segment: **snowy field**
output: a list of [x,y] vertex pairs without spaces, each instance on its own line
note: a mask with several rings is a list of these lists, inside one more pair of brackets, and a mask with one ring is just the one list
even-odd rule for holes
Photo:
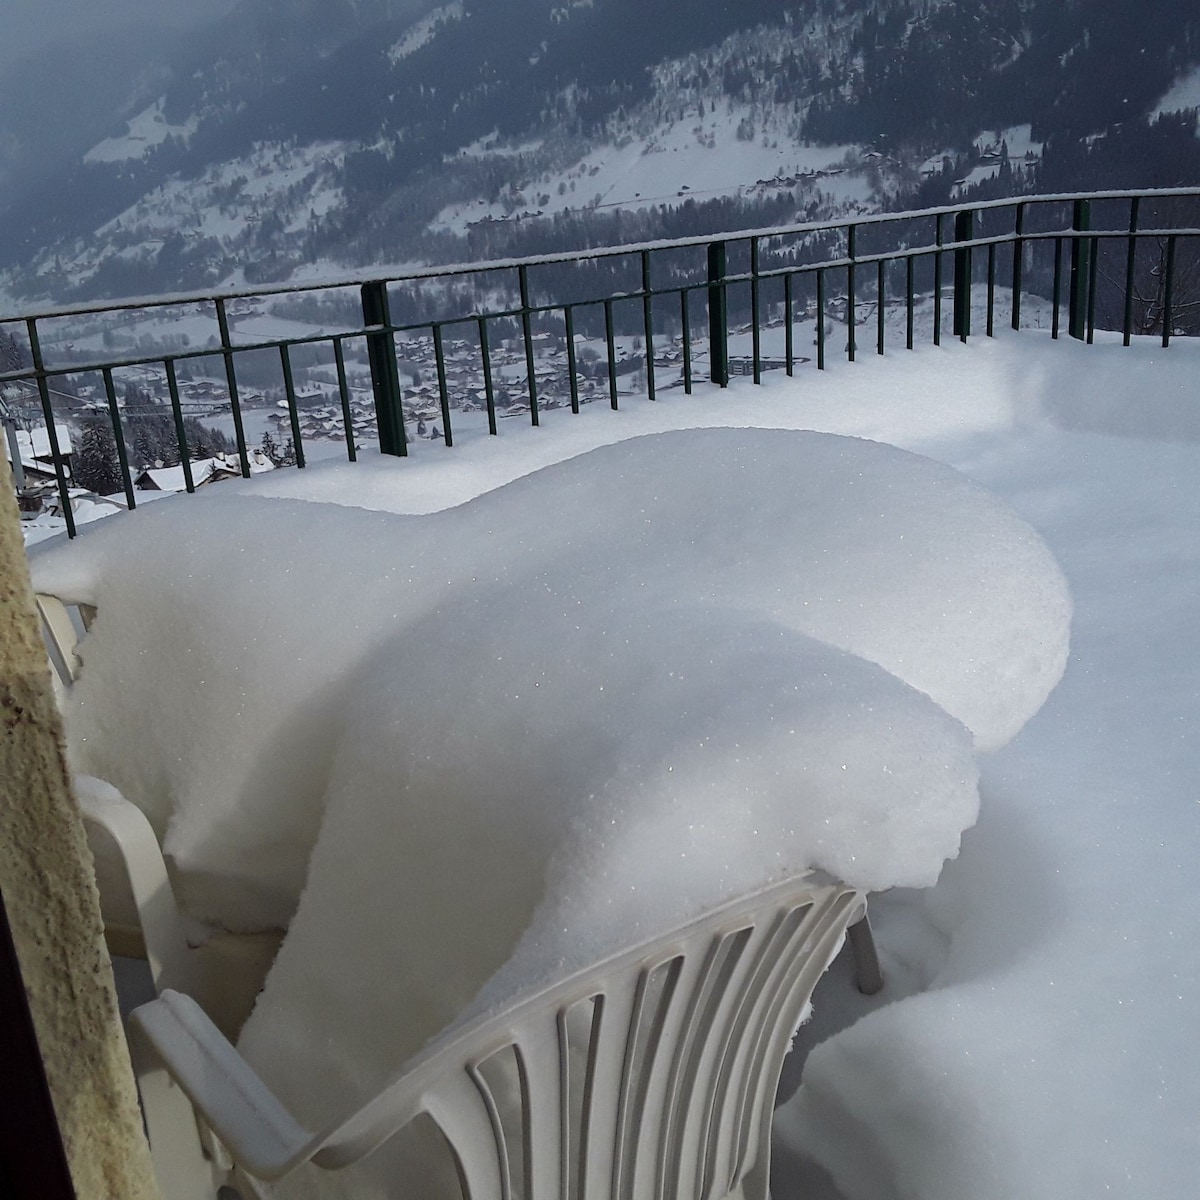
[[[523,184],[520,197],[492,203],[481,200],[449,206],[440,213],[430,227],[462,233],[474,222],[535,213],[546,216],[588,208],[638,211],[659,205],[680,206],[689,198],[699,201],[730,195],[768,196],[794,187],[800,178],[818,184],[823,191],[844,201],[867,204],[872,188],[863,174],[846,168],[862,166],[859,147],[800,144],[774,130],[772,134],[746,138],[737,134],[751,118],[750,108],[726,104],[720,111],[658,127],[650,136],[601,145],[565,170],[546,173]],[[469,147],[459,153],[468,157],[504,154],[505,149]],[[729,180],[757,181],[731,186]]]
[[1194,68],[1179,76],[1151,112],[1151,117],[1156,117],[1162,114],[1200,107],[1200,68]]
[[[110,648],[98,641],[71,725],[72,755],[128,792],[157,788],[155,820],[184,857],[198,855],[189,901],[199,909],[283,916],[299,887],[325,793],[342,832],[317,845],[306,895],[243,1047],[287,1089],[287,1031],[272,1045],[269,1012],[303,1015],[304,945],[354,949],[335,913],[352,882],[345,854],[388,855],[358,838],[345,813],[386,788],[397,750],[366,746],[371,729],[418,729],[403,761],[412,773],[450,759],[519,783],[531,726],[553,752],[553,718],[577,736],[597,702],[572,715],[551,696],[518,699],[528,681],[480,659],[495,631],[530,613],[523,653],[544,655],[556,679],[573,636],[558,604],[573,579],[603,584],[613,642],[582,661],[609,663],[616,685],[639,697],[639,665],[667,648],[692,678],[691,691],[664,684],[622,718],[680,736],[712,735],[721,788],[738,796],[734,821],[692,761],[685,786],[642,744],[611,777],[633,786],[604,800],[634,831],[642,800],[659,816],[652,845],[678,845],[688,796],[710,834],[687,843],[710,867],[717,847],[752,874],[755,845],[743,818],[783,821],[787,794],[803,796],[792,854],[853,874],[854,835],[869,850],[868,885],[924,881],[979,811],[934,887],[884,890],[872,909],[889,987],[873,1001],[857,996],[837,967],[815,995],[816,1018],[800,1035],[777,1120],[774,1195],[820,1200],[1081,1200],[1189,1195],[1200,1150],[1200,1054],[1189,1028],[1199,989],[1200,557],[1200,345],[1083,346],[1030,331],[799,372],[641,401],[544,414],[541,427],[502,421],[500,437],[464,437],[454,449],[421,442],[407,460],[323,464],[160,503],[33,554],[36,583],[100,601]],[[683,539],[674,516],[657,546],[631,514],[691,499],[712,522],[702,525],[706,571],[680,575],[695,606],[683,623],[663,603]],[[826,676],[850,702],[830,727],[777,684],[789,668]],[[223,886],[203,869],[269,845],[258,886]],[[1043,540],[1064,573],[1073,606],[1069,660],[1052,692],[1063,614]],[[869,766],[889,737],[915,751],[889,793]],[[606,746],[585,740],[583,765],[560,752],[558,782],[589,783]],[[282,797],[299,786],[304,810],[237,811],[228,798],[250,793]],[[136,655],[154,658],[154,720],[137,723]],[[319,1067],[329,1095],[353,1084],[361,1045]],[[814,830],[841,805],[865,821],[818,852]],[[821,771],[839,757],[869,783],[844,791]],[[370,987],[342,987],[339,1003],[370,1002],[384,983],[364,964]],[[888,803],[902,833],[890,864],[877,804]],[[561,916],[578,877],[585,902],[597,878],[559,872]],[[648,434],[720,427],[737,431],[617,444]],[[816,429],[869,442],[757,433]],[[661,711],[707,716],[711,724],[663,723]],[[984,655],[1008,679],[971,680]],[[768,555],[772,572],[722,571]],[[123,681],[88,712],[88,673],[94,690]],[[761,676],[775,691],[722,691]],[[562,530],[590,531],[573,558]],[[730,491],[730,464],[742,462],[743,495]],[[377,641],[390,622],[419,636]],[[147,598],[171,596],[173,609],[155,616]],[[970,703],[1009,698],[988,718]]]
[[104,139],[84,155],[84,162],[118,162],[145,157],[146,152],[172,136],[188,141],[199,124],[194,117],[181,125],[170,125],[163,115],[164,96],[160,98],[127,122],[127,132],[123,135]]

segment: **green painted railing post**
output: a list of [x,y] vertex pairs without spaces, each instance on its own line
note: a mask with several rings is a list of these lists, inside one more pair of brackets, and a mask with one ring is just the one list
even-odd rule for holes
[[[1069,314],[1068,331],[1072,338],[1087,341],[1087,313],[1092,253],[1089,239],[1075,236],[1072,240],[1069,295]],[[1090,229],[1090,201],[1080,199],[1073,202],[1072,230],[1081,232]]]
[[536,365],[532,330],[530,292],[528,277],[528,267],[522,263],[518,268],[518,275],[521,311],[521,318],[527,373],[527,391],[530,407],[531,424],[536,427],[539,423],[539,408],[536,378]]
[[972,250],[970,245],[961,245],[971,241],[974,236],[974,210],[965,210],[956,214],[954,236],[956,242],[961,244],[955,249],[954,267],[953,334],[966,342],[971,332],[971,304]]
[[724,281],[726,273],[726,246],[724,242],[715,242],[708,245],[708,303],[709,313],[710,375],[712,382],[721,387],[728,386],[728,345],[726,292]]
[[394,336],[391,326],[386,282],[369,282],[360,287],[364,327],[381,327],[366,334],[366,339],[381,454],[407,456],[407,449]]
[[1129,346],[1131,341],[1137,244],[1136,233],[1139,226],[1139,217],[1140,197],[1133,197],[1131,201],[1128,231],[1126,273],[1123,318],[1123,345]]
[[656,397],[656,383],[654,365],[653,326],[653,316],[650,253],[643,250],[641,257],[643,299],[643,315],[647,394],[649,400],[654,401]]
[[58,439],[48,381],[37,328],[36,318],[31,317],[25,322],[33,366],[36,373],[36,383],[55,471],[60,504],[69,537],[74,538],[76,531],[66,475],[65,462]]
[[1015,236],[1013,254],[1012,277],[1012,304],[1011,325],[1013,330],[1020,330],[1021,295],[1023,280],[1023,265],[1024,243],[1022,237],[1024,226],[1025,204],[1019,203],[1016,208],[1014,230]]
[[855,265],[856,253],[856,225],[850,224],[847,230],[847,247],[849,263],[847,269],[847,299],[846,310],[847,332],[847,351],[848,361],[855,362],[856,352],[856,269]]
[[247,479],[250,475],[250,467],[248,450],[240,402],[232,340],[224,298],[216,297],[214,301],[215,311],[217,316],[229,398],[242,475]]

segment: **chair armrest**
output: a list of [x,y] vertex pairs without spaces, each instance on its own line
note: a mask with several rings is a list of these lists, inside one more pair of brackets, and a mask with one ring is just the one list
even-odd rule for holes
[[110,786],[101,794],[82,788],[76,789],[83,818],[88,825],[102,830],[116,846],[120,854],[140,923],[151,973],[156,989],[160,989],[163,979],[181,981],[187,977],[189,950],[184,923],[178,909],[157,838],[145,814]]
[[192,998],[168,989],[157,999],[136,1009],[130,1019],[130,1033],[140,1041],[139,1051],[149,1049],[188,1096],[203,1119],[243,1169],[259,1179],[277,1179],[311,1157],[323,1142],[298,1123]]
[[56,596],[38,593],[35,597],[36,606],[42,623],[42,631],[52,672],[56,697],[61,705],[65,695],[78,677],[81,666],[77,651],[79,636],[67,606]]

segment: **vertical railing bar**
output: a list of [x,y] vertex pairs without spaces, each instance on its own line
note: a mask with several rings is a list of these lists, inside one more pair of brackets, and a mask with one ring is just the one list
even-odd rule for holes
[[1131,201],[1129,223],[1123,320],[1123,345],[1129,347],[1131,340],[1137,240],[1135,236],[1138,228],[1140,197],[1133,197]]
[[906,348],[911,351],[914,347],[914,291],[915,259],[910,253],[906,258]]
[[279,346],[286,399],[297,468],[305,467],[305,461],[292,370],[288,345],[286,343]]
[[[47,430],[47,436],[54,464],[59,497],[69,538],[75,538],[76,529],[66,476],[66,470],[57,436],[48,382],[35,317],[31,317],[26,320],[27,333],[40,401]],[[30,436],[32,450],[32,432]]]
[[1014,230],[1015,237],[1013,255],[1012,282],[1012,305],[1011,326],[1013,330],[1020,330],[1021,293],[1023,281],[1023,258],[1024,246],[1023,235],[1026,204],[1018,203],[1016,207]]
[[973,263],[972,243],[974,239],[974,209],[965,209],[955,214],[954,231],[954,241],[960,245],[954,252],[953,332],[964,344],[971,334],[971,315]]
[[396,353],[394,330],[391,324],[387,286],[382,280],[362,284],[360,291],[364,325],[377,328],[365,336],[370,370],[380,453],[393,456],[407,457],[407,437],[405,429]]
[[579,413],[579,402],[577,372],[577,361],[574,336],[573,306],[569,304],[564,306],[565,340],[566,338],[569,381],[570,404],[573,415]]
[[683,367],[684,389],[686,395],[692,395],[692,361],[690,311],[690,289],[685,287],[680,290],[681,316],[681,334],[683,358]]
[[618,400],[615,343],[613,320],[613,301],[611,297],[604,300],[605,329],[607,350],[610,397],[610,405],[614,411],[618,409]]
[[759,237],[751,237],[750,242],[751,308],[752,340],[752,377],[755,384],[761,384],[761,340],[760,317]]
[[127,505],[130,510],[136,508],[136,503],[124,436],[121,424],[111,367],[103,367],[102,373],[113,432]]
[[1167,247],[1166,274],[1163,308],[1162,348],[1167,348],[1171,337],[1173,321],[1174,281],[1176,246],[1176,236],[1168,236]]
[[518,267],[522,325],[526,354],[527,376],[527,387],[532,425],[538,426],[539,419],[535,372],[535,363],[532,333],[527,266],[523,264]]
[[649,250],[642,250],[641,257],[643,304],[644,342],[647,386],[647,398],[651,401],[656,400],[656,385],[654,369],[653,338],[653,317],[651,289],[650,254]]
[[168,388],[176,430],[177,441],[183,470],[186,492],[193,493],[195,489],[184,423],[174,360],[169,358],[164,360]]
[[727,250],[725,242],[716,242],[708,244],[708,295],[710,374],[712,382],[723,388],[728,386],[728,354],[727,295],[724,281],[727,263]]
[[1052,291],[1052,339],[1058,339],[1060,332],[1060,312],[1063,252],[1063,241],[1062,237],[1055,237],[1055,246],[1054,269]]
[[349,394],[349,390],[344,360],[343,337],[335,336],[332,340],[345,433],[349,462],[356,462],[356,449],[353,428],[353,420]]
[[489,341],[487,325],[487,318],[482,314],[477,317],[479,336],[479,341],[485,388],[485,399],[488,418],[489,435],[498,435],[495,408],[494,384],[491,366]]
[[1086,324],[1087,328],[1086,337],[1086,343],[1090,345],[1094,342],[1096,298],[1099,269],[1098,263],[1099,247],[1099,240],[1096,236],[1091,239]]
[[996,266],[996,243],[992,242],[988,247],[987,276],[986,337],[994,337],[994,309]]
[[825,292],[824,269],[817,268],[817,325],[816,332],[817,354],[817,369],[821,370],[825,369]]
[[446,447],[451,447],[453,443],[443,342],[442,325],[434,322],[431,326],[434,345],[439,391],[439,400],[443,423],[443,436]]
[[847,245],[849,262],[847,268],[847,307],[846,311],[848,328],[847,357],[850,362],[854,362],[856,354],[856,267],[855,263],[856,251],[856,225],[850,224],[847,228]]
[[[942,253],[940,249],[934,251],[934,291],[933,342],[935,346],[940,346],[941,338],[943,269]],[[943,243],[943,215],[939,213],[936,218],[936,228],[935,245],[940,248]]]
[[879,259],[877,266],[877,354],[882,356],[885,352],[885,299],[886,285],[885,260]]
[[794,341],[793,318],[793,277],[790,272],[784,276],[784,309],[785,331],[785,368],[787,376],[792,377],[794,373]]
[[1068,292],[1068,330],[1070,337],[1081,341],[1086,339],[1086,308],[1091,266],[1090,239],[1081,238],[1080,233],[1090,228],[1090,202],[1078,198],[1073,203],[1070,277]]
[[250,477],[249,459],[237,385],[232,345],[224,300],[217,296],[214,301],[218,323],[228,389],[235,431],[235,438],[241,463],[242,475],[246,478]]

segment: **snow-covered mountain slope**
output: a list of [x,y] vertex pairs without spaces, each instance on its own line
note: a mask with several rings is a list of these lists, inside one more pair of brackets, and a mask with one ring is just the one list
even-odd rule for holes
[[382,261],[457,259],[766,224],[910,203],[926,204],[1047,187],[1168,184],[1200,180],[1200,143],[1187,135],[1195,116],[1153,118],[1185,103],[1200,50],[1200,16],[1149,3],[1133,23],[1119,0],[1001,0],[981,13],[937,0],[749,0],[734,7],[712,0],[572,0],[244,0],[235,10],[152,64],[100,128],[33,188],[11,187],[0,218],[11,235],[0,243],[0,288],[63,299],[217,285],[229,279],[274,280],[323,262],[332,270]]

